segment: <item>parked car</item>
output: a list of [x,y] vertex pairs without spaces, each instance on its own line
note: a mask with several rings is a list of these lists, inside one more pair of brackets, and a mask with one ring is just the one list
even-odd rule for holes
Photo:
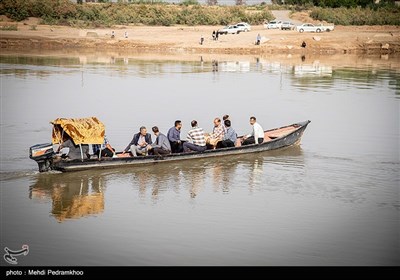
[[274,20],[269,22],[264,23],[264,28],[271,29],[280,29],[282,24],[282,21]]
[[284,21],[283,23],[282,21],[281,29],[284,30],[293,30],[295,29],[295,25],[289,21]]
[[239,22],[241,23],[237,23],[236,26],[242,31],[247,32],[251,30],[251,25],[245,22]]
[[304,24],[297,26],[296,25],[296,30],[301,33],[306,32],[316,32],[318,33],[323,31],[325,30],[321,27],[323,26],[316,26],[310,23],[304,23]]
[[315,25],[319,27],[320,27],[322,31],[324,31],[329,32],[334,30],[334,25],[328,25],[318,24],[320,25]]
[[228,26],[227,26],[217,31],[218,33],[222,35],[225,34],[225,35],[228,34],[239,34],[241,31],[237,25],[230,25]]

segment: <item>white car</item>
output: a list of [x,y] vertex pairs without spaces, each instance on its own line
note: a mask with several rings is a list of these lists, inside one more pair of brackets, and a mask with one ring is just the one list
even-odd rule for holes
[[295,25],[289,21],[284,21],[281,26],[281,30],[291,30],[295,29]]
[[241,31],[238,26],[234,25],[230,25],[225,27],[224,28],[217,31],[218,33],[222,35],[225,34],[225,35],[228,34],[239,34]]
[[320,24],[315,26],[320,27],[321,27],[322,31],[324,31],[329,32],[334,30],[334,25],[326,25]]
[[320,26],[316,26],[310,23],[304,23],[304,24],[297,26],[296,25],[296,30],[301,33],[306,32],[316,32],[318,33],[325,30],[324,28],[323,30],[323,26],[319,25]]
[[280,29],[282,24],[282,21],[274,20],[267,23],[264,23],[264,28],[269,29]]
[[241,31],[246,32],[250,31],[251,29],[251,25],[247,23],[243,22],[239,22],[241,23],[237,23],[236,25]]

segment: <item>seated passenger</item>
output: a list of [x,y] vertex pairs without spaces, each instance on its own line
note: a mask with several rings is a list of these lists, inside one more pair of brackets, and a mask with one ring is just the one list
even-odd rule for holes
[[221,142],[221,146],[225,148],[228,147],[234,147],[237,139],[237,134],[233,128],[231,126],[231,121],[227,119],[227,120],[224,121],[224,124],[226,128],[226,133],[225,133],[223,141]]
[[253,115],[250,119],[250,123],[253,127],[253,129],[251,133],[243,137],[243,140],[242,145],[256,144],[260,144],[263,143],[264,139],[264,131],[260,124],[259,125],[256,121],[256,119]]
[[155,155],[160,156],[171,153],[171,147],[170,143],[168,139],[165,135],[160,132],[157,126],[154,126],[152,129],[153,132],[156,137],[156,138],[155,142],[150,145],[146,147],[148,151],[153,150]]
[[137,156],[137,154],[144,155],[148,155],[147,149],[146,148],[149,143],[152,143],[151,135],[148,133],[146,127],[142,126],[141,128],[140,126],[140,132],[134,135],[132,140],[128,145],[123,151],[122,154],[124,154],[130,150],[133,156]]
[[[110,145],[106,136],[105,134],[103,144],[92,144],[93,154],[98,156],[99,157],[113,157],[115,154],[115,149]],[[101,156],[100,154],[101,151]]]
[[217,146],[218,142],[223,140],[225,131],[224,127],[221,123],[221,119],[219,118],[215,118],[214,120],[214,124],[213,133],[206,137],[206,143],[211,145],[215,148]]
[[[75,144],[72,139],[68,134],[64,133],[64,140],[58,148],[57,152],[58,152],[63,148],[69,148],[69,151],[67,157],[72,160],[77,159],[82,159],[83,155],[83,159],[90,158],[89,149],[89,145],[87,144],[81,144],[81,147],[80,146]],[[81,149],[82,147],[82,152],[81,154]]]
[[196,120],[193,120],[191,123],[192,129],[188,132],[187,137],[188,142],[185,142],[183,145],[184,152],[196,151],[201,152],[205,151],[206,149],[206,143],[203,129],[199,127]]
[[[226,114],[226,115],[223,116],[223,122],[225,122],[225,120],[230,120],[230,116]],[[224,133],[226,133],[226,128],[224,124],[223,125],[224,129]]]
[[167,136],[171,146],[171,149],[172,153],[179,153],[183,152],[183,147],[182,142],[180,139],[180,134],[182,126],[182,122],[180,120],[176,120],[175,123],[174,127],[171,127],[168,132]]

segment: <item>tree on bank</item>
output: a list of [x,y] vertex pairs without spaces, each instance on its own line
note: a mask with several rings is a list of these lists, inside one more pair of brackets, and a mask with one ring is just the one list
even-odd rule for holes
[[300,6],[311,5],[319,7],[323,7],[336,8],[343,7],[352,8],[360,6],[363,7],[372,6],[378,4],[393,4],[394,6],[395,0],[382,0],[378,1],[374,0],[273,0],[274,3],[279,4],[297,5]]
[[183,0],[181,3],[181,5],[187,6],[194,5],[199,5],[198,1],[196,0]]

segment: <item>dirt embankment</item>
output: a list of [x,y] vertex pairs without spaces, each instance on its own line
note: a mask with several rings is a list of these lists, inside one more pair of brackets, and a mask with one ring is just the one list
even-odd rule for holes
[[[295,31],[267,30],[261,25],[252,27],[251,32],[244,32],[237,35],[220,35],[218,41],[213,40],[211,34],[222,26],[197,26],[193,27],[185,26],[160,27],[146,26],[117,26],[112,29],[83,29],[61,26],[40,25],[37,19],[31,18],[23,22],[15,23],[3,17],[0,22],[0,26],[17,25],[18,30],[12,31],[0,30],[0,47],[4,49],[16,49],[20,50],[39,49],[55,49],[66,48],[104,50],[125,50],[145,52],[198,53],[240,54],[297,53],[324,54],[356,53],[377,54],[400,53],[400,28],[396,26],[337,26],[333,32],[317,33],[299,33]],[[260,46],[254,44],[258,33],[262,38]],[[300,46],[303,40],[307,45],[305,49]],[[199,44],[201,36],[205,39],[203,45]],[[110,38],[113,30],[116,38]]]

